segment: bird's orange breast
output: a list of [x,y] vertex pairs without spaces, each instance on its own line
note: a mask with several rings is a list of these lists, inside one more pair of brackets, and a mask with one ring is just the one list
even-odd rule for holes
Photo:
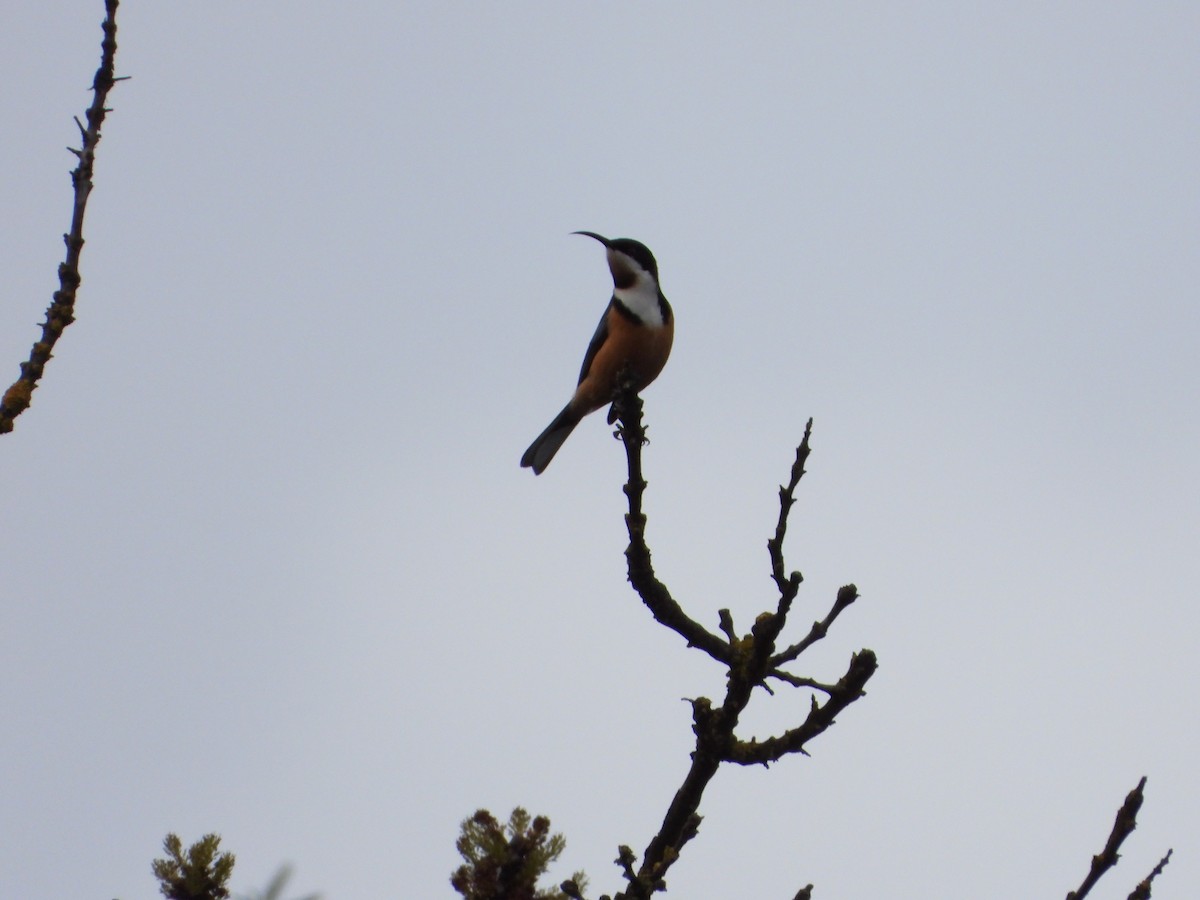
[[618,310],[614,304],[607,312],[607,337],[593,359],[585,377],[578,386],[571,405],[583,416],[611,402],[621,373],[628,367],[636,376],[639,391],[652,382],[662,370],[669,356],[673,340],[673,317],[668,315],[662,326],[655,327],[635,322]]

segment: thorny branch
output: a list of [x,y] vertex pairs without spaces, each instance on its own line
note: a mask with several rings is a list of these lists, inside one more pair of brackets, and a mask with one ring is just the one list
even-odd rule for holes
[[41,338],[33,345],[29,359],[20,366],[21,374],[0,399],[0,434],[13,431],[13,419],[28,407],[57,340],[65,328],[74,321],[73,310],[77,290],[81,282],[79,262],[84,241],[83,224],[87,201],[93,186],[92,180],[95,152],[101,137],[101,126],[109,110],[106,105],[108,93],[116,81],[123,80],[115,77],[116,29],[115,14],[120,0],[105,0],[106,16],[102,24],[101,62],[93,80],[93,100],[85,115],[87,126],[75,119],[81,135],[81,147],[70,151],[78,158],[78,164],[71,174],[74,190],[73,211],[70,229],[64,236],[67,257],[58,267],[59,286],[47,310]]
[[[645,441],[641,401],[629,379],[625,379],[614,400],[609,422],[616,422],[627,455],[629,478],[624,488],[629,505],[626,521],[630,542],[626,551],[629,581],[657,621],[678,632],[690,646],[698,647],[728,668],[726,695],[719,706],[703,696],[692,700],[693,726],[696,741],[689,770],[671,802],[658,833],[650,840],[639,865],[630,848],[622,846],[618,860],[628,886],[615,899],[644,900],[666,887],[664,878],[685,844],[697,835],[702,818],[698,811],[704,791],[722,763],[769,764],[791,753],[806,754],[805,745],[833,724],[836,715],[861,696],[877,665],[874,653],[867,649],[853,655],[846,673],[833,685],[789,673],[781,669],[824,635],[836,617],[859,596],[854,585],[843,586],[825,619],[815,623],[806,638],[778,653],[775,648],[803,579],[798,571],[786,575],[782,547],[795,492],[810,452],[812,421],[808,421],[787,485],[780,488],[780,513],[774,535],[768,543],[772,576],[781,594],[775,609],[759,615],[749,634],[738,636],[728,609],[719,611],[720,638],[689,617],[655,574],[645,537],[646,519],[641,503],[646,486],[641,467],[641,449]],[[822,705],[814,694],[807,717],[799,726],[763,741],[739,739],[734,732],[756,686],[767,688],[771,678],[826,694]],[[795,895],[799,898],[811,895],[810,885]]]

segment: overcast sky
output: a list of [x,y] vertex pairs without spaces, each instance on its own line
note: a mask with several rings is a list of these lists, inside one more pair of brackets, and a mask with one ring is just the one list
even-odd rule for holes
[[[691,696],[721,696],[721,671],[653,621],[624,580],[623,454],[599,415],[583,423],[542,477],[518,468],[519,455],[570,395],[584,349],[612,288],[600,247],[572,230],[638,238],[653,249],[678,320],[673,358],[646,396],[649,537],[659,574],[693,616],[713,629],[724,606],[742,630],[775,601],[765,546],[804,420],[815,417],[814,448],[785,549],[806,580],[789,635],[795,641],[851,580],[863,594],[797,672],[833,680],[863,646],[881,659],[869,692],[799,759],[718,774],[705,798],[703,830],[670,874],[670,896],[786,898],[811,881],[817,898],[1057,898],[1078,885],[1127,791],[1149,776],[1139,827],[1095,898],[1122,898],[1174,846],[1154,897],[1191,897],[1200,878],[1200,725],[1195,654],[1200,615],[1200,7],[1193,3],[755,4],[125,2],[119,12],[118,86],[99,152],[77,310],[29,410],[0,441],[0,773],[0,895],[6,898],[154,898],[150,863],[168,830],[190,842],[213,830],[238,857],[235,892],[259,890],[284,861],[297,866],[291,890],[341,898],[449,898],[459,822],[479,807],[545,813],[569,841],[557,879],[586,868],[595,894],[620,888],[616,845],[644,848],[688,766]],[[70,210],[68,153],[99,56],[101,0],[6,3],[0,17],[0,381],[15,379],[54,287]],[[765,737],[803,719],[807,695],[756,696],[741,733]]]

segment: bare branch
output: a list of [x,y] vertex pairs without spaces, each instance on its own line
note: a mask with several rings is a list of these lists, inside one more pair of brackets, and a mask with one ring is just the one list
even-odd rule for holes
[[1143,792],[1147,779],[1143,776],[1136,787],[1127,796],[1118,812],[1112,829],[1105,846],[1100,854],[1093,856],[1089,873],[1076,891],[1069,892],[1066,900],[1083,900],[1103,875],[1116,864],[1119,858],[1118,851],[1122,843],[1136,827],[1136,817],[1144,798]]
[[1173,853],[1173,849],[1168,849],[1166,854],[1143,881],[1139,883],[1132,893],[1129,895],[1128,900],[1150,900],[1151,894],[1151,885],[1154,880],[1163,870],[1168,863]]
[[782,735],[762,741],[739,741],[731,743],[724,760],[742,765],[761,764],[767,765],[791,753],[806,754],[805,745],[832,725],[837,714],[865,694],[864,686],[877,669],[877,659],[871,650],[863,650],[853,656],[846,674],[829,691],[829,697],[824,705],[819,705],[814,698],[809,714],[803,724],[787,731]]
[[[625,378],[610,411],[610,423],[617,420],[630,474],[624,489],[630,505],[625,519],[630,539],[627,555],[629,580],[654,617],[728,668],[726,696],[718,708],[706,697],[691,699],[695,745],[688,773],[672,799],[657,834],[651,839],[635,872],[628,848],[623,846],[618,860],[628,885],[614,900],[642,900],[665,887],[665,876],[686,843],[696,836],[702,819],[698,812],[705,789],[723,762],[771,762],[788,753],[805,753],[804,745],[833,724],[835,715],[864,694],[863,686],[877,668],[874,654],[867,649],[854,656],[844,678],[832,685],[794,675],[779,668],[824,635],[838,614],[858,597],[853,584],[841,589],[831,612],[802,642],[775,656],[775,647],[803,578],[797,571],[785,576],[781,549],[797,484],[804,473],[812,427],[809,419],[787,486],[780,488],[780,513],[774,537],[768,542],[774,579],[781,593],[775,610],[759,614],[748,635],[738,636],[729,609],[718,610],[719,628],[726,640],[709,632],[685,614],[653,572],[645,539],[646,518],[642,510],[642,497],[646,486],[641,467],[641,449],[646,440],[642,422],[642,402]],[[824,692],[828,697],[823,706],[815,702],[804,724],[764,743],[738,741],[734,732],[756,686],[770,691],[769,678]],[[797,896],[808,897],[812,888],[804,888]]]
[[636,857],[631,848],[621,844],[616,862],[621,868],[629,885],[628,893],[622,892],[617,895],[618,900],[622,898],[633,898],[633,900],[648,900],[656,889],[653,885],[642,877],[635,869]]
[[810,646],[825,637],[829,628],[843,610],[859,598],[855,584],[849,584],[840,588],[834,603],[826,618],[813,624],[808,635],[802,640],[772,658],[769,663],[773,669],[794,660]]
[[87,201],[93,186],[92,180],[95,151],[101,137],[101,126],[109,109],[105,105],[108,93],[115,81],[116,25],[115,16],[119,0],[105,0],[106,17],[102,25],[103,32],[101,62],[93,80],[93,101],[86,113],[87,127],[75,117],[83,141],[80,149],[71,151],[79,161],[71,175],[74,191],[73,211],[70,231],[64,235],[66,258],[58,267],[59,285],[47,310],[41,338],[33,346],[28,361],[21,364],[21,375],[0,398],[0,434],[13,431],[13,419],[28,407],[56,342],[64,329],[74,321],[73,309],[77,290],[82,281],[78,264],[84,243],[83,224]]
[[629,378],[623,378],[610,414],[610,422],[619,421],[618,434],[624,443],[630,477],[624,489],[629,505],[626,521],[630,542],[626,552],[629,580],[656,620],[680,634],[690,646],[699,648],[721,662],[729,663],[732,657],[730,644],[706,629],[688,616],[674,599],[665,585],[656,577],[645,538],[646,518],[642,510],[642,496],[647,485],[642,476],[641,461],[641,448],[646,441],[642,418],[643,403],[634,390],[634,382]]
[[718,612],[720,630],[726,635],[731,645],[736,643],[738,640],[731,613],[728,609],[722,608]]
[[[794,687],[814,689],[829,694],[836,690],[836,685],[827,684],[808,677],[797,676],[780,669],[772,669],[766,676],[780,680]],[[764,688],[768,687],[764,684]]]
[[794,572],[787,578],[784,574],[785,566],[782,550],[783,542],[786,534],[788,515],[795,502],[794,493],[799,481],[805,473],[804,465],[810,453],[810,443],[813,421],[811,417],[807,422],[803,438],[797,449],[788,485],[779,487],[780,511],[774,536],[768,541],[768,547],[772,570],[772,577],[780,591],[782,597],[787,596],[794,597],[802,578],[799,572]]

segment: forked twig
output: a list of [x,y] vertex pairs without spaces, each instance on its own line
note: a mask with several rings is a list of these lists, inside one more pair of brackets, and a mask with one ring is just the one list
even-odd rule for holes
[[[776,646],[802,581],[799,571],[786,575],[782,547],[796,488],[808,457],[812,423],[808,421],[788,485],[780,487],[780,512],[775,532],[768,544],[772,576],[781,594],[775,609],[758,615],[749,634],[738,636],[729,609],[721,609],[718,615],[721,638],[690,618],[654,573],[645,537],[646,519],[641,502],[647,484],[642,474],[641,453],[645,440],[641,399],[636,394],[632,379],[624,379],[614,401],[609,422],[619,422],[617,433],[625,445],[629,475],[624,490],[629,502],[626,523],[630,541],[626,552],[630,582],[655,619],[683,636],[689,645],[700,648],[728,669],[726,693],[719,707],[703,696],[691,700],[695,743],[688,772],[669,805],[658,832],[648,844],[639,866],[628,846],[622,846],[617,860],[628,885],[614,900],[647,900],[653,893],[665,889],[665,876],[685,845],[697,834],[702,820],[698,811],[705,789],[723,763],[768,764],[792,753],[807,755],[805,745],[833,724],[835,716],[864,694],[864,686],[877,668],[875,656],[869,649],[853,655],[847,671],[835,685],[785,672],[781,666],[796,659],[807,647],[824,636],[832,621],[859,596],[853,584],[842,588],[825,619],[814,624],[807,637],[777,655]],[[813,696],[808,715],[800,725],[763,741],[738,739],[737,724],[756,687],[768,688],[768,678],[826,694],[822,704]],[[798,892],[797,898],[811,897],[811,885]]]

